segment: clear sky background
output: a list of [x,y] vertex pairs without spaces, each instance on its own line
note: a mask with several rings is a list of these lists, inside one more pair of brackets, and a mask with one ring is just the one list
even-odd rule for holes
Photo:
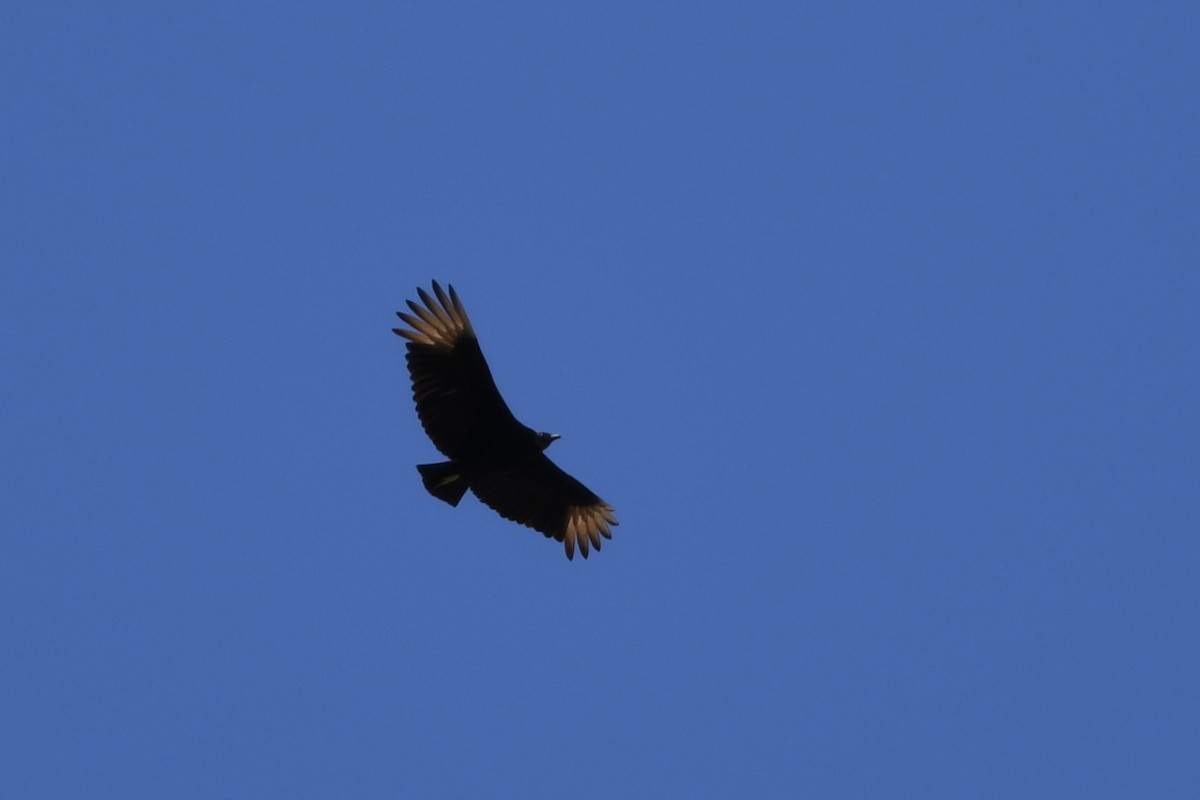
[[[0,26],[0,368],[0,795],[6,798],[431,797],[699,797],[1194,798],[1200,795],[1200,323],[1200,11],[1190,3],[62,3],[15,3]],[[530,426],[564,434],[549,455],[615,506],[622,526],[587,562],[468,499],[454,510],[425,494],[413,465],[439,458],[415,419],[393,312],[434,277],[459,289],[508,404]]]

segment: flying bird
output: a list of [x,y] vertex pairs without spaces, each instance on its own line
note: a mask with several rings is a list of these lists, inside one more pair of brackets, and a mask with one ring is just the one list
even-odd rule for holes
[[602,538],[611,538],[610,527],[618,524],[612,507],[552,462],[543,452],[559,435],[534,431],[517,420],[499,393],[462,302],[451,285],[447,294],[435,280],[432,285],[435,298],[423,289],[417,290],[423,305],[407,300],[411,313],[397,312],[398,317],[412,329],[394,328],[393,332],[407,340],[407,361],[419,421],[436,448],[450,460],[417,466],[425,488],[435,497],[456,507],[468,489],[503,517],[529,527],[564,544],[567,559],[573,559],[576,547],[586,559],[590,548],[600,551]]

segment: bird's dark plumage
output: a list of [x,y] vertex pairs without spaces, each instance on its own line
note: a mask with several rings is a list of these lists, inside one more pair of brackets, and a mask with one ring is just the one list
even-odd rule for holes
[[398,311],[398,316],[412,329],[394,328],[394,333],[407,339],[407,359],[418,417],[433,443],[451,461],[417,466],[429,493],[455,507],[468,489],[500,515],[563,542],[568,559],[573,558],[576,546],[586,559],[590,548],[600,550],[602,538],[611,538],[610,526],[618,525],[612,507],[550,461],[543,452],[557,436],[533,431],[515,419],[496,387],[465,310],[453,287],[446,293],[435,280],[432,287],[436,298],[421,288],[417,290],[423,305],[407,300],[411,314]]

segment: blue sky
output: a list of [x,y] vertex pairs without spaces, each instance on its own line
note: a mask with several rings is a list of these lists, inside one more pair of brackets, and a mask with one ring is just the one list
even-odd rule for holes
[[[216,3],[22,3],[0,25],[0,260],[1,264],[0,796],[39,797],[1195,797],[1200,790],[1200,544],[1200,362],[1198,12],[1185,4],[564,3]],[[413,465],[437,458],[414,415],[393,313],[434,277],[459,289],[507,402],[528,425],[564,434],[549,455],[615,506],[622,526],[586,563],[469,499],[454,510],[425,494]]]

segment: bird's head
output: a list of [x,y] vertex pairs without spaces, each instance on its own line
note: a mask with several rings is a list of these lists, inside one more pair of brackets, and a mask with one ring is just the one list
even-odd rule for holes
[[562,437],[557,434],[553,434],[542,432],[536,434],[537,443],[540,449],[544,450],[554,441]]

